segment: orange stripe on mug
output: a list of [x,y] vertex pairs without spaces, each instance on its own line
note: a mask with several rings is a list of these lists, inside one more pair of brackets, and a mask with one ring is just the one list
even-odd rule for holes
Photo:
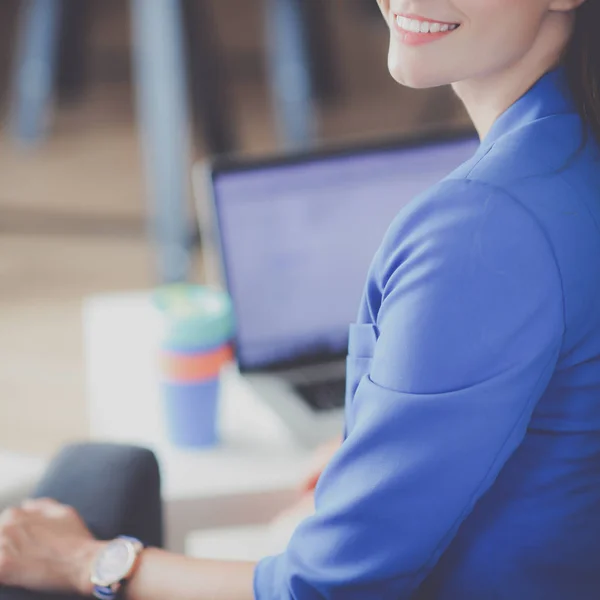
[[195,382],[214,378],[218,376],[223,365],[232,360],[233,356],[233,352],[230,345],[225,345],[209,353],[190,355],[179,354],[172,352],[162,352],[160,359],[161,376],[167,381],[185,383]]

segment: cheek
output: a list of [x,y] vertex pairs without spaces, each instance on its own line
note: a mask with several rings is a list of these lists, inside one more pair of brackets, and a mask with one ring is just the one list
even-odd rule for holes
[[377,3],[386,20],[389,13],[389,0],[377,0]]
[[[530,11],[530,7],[536,4],[539,4],[539,0],[453,0],[452,4],[458,11],[464,15],[467,21],[474,23],[494,22],[508,14],[517,16],[517,14]],[[546,3],[549,0],[541,0]]]

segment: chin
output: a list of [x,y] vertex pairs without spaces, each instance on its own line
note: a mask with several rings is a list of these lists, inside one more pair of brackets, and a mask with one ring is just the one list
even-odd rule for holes
[[447,81],[439,81],[432,77],[427,77],[427,75],[422,73],[415,73],[405,70],[399,71],[390,69],[390,73],[395,81],[404,86],[415,89],[428,89],[446,85]]
[[391,74],[395,81],[404,86],[414,89],[427,89],[435,87],[440,84],[431,83],[427,80],[420,77],[412,77],[405,74],[400,75],[391,71]]
[[443,77],[439,72],[435,72],[425,67],[421,64],[411,64],[406,61],[399,61],[396,56],[390,54],[388,62],[388,67],[390,74],[395,81],[404,86],[415,89],[425,89],[443,86],[453,82],[446,77]]

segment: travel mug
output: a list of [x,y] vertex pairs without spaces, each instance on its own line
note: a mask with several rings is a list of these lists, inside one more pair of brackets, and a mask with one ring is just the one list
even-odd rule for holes
[[223,366],[232,359],[231,341],[234,329],[232,305],[227,294],[209,287],[189,284],[177,284],[163,287],[155,292],[154,302],[163,315],[164,329],[159,351],[161,399],[165,431],[168,439],[173,445],[183,448],[203,448],[215,445],[218,441],[218,402],[220,390],[220,374]]

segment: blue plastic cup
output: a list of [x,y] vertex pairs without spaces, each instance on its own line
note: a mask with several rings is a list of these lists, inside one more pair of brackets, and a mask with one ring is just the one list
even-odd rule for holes
[[222,366],[230,360],[232,353],[230,343],[233,332],[233,324],[231,304],[227,295],[222,292],[200,286],[186,285],[164,287],[156,293],[155,301],[165,316],[165,333],[160,347],[161,381],[161,396],[165,431],[170,442],[179,448],[205,448],[218,444],[218,404],[220,388],[220,374]]
[[192,383],[183,383],[163,382],[161,386],[164,418],[168,438],[175,446],[183,448],[204,448],[214,446],[219,440],[217,423],[220,383],[219,378],[207,381]]

